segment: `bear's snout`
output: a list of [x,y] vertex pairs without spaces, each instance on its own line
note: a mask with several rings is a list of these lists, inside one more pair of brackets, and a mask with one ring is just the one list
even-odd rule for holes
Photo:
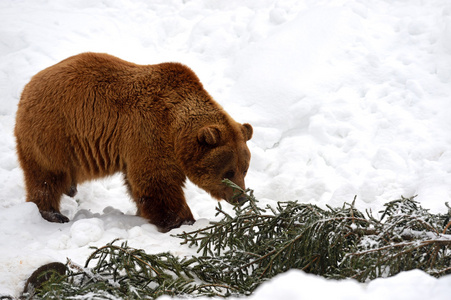
[[248,199],[248,196],[241,191],[234,190],[230,188],[232,191],[231,190],[231,195],[223,197],[227,202],[233,205],[237,205],[240,206],[244,204]]
[[236,198],[235,197],[236,204],[240,206],[244,204],[248,199],[246,195],[244,194],[241,195]]

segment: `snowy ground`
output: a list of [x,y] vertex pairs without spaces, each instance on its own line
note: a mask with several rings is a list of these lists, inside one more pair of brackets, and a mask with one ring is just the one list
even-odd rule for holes
[[[119,176],[79,186],[79,194],[74,198],[63,198],[62,210],[72,221],[67,224],[53,224],[43,221],[35,205],[26,202],[22,174],[17,162],[13,132],[15,113],[21,90],[33,74],[69,56],[85,51],[106,52],[137,63],[148,64],[179,60],[194,69],[208,90],[237,121],[251,123],[254,127],[254,137],[249,144],[253,156],[247,184],[264,204],[282,200],[296,200],[323,205],[339,206],[357,196],[356,206],[378,212],[386,201],[416,195],[423,206],[435,212],[446,212],[444,203],[451,200],[451,4],[448,0],[369,1],[359,0],[324,1],[320,0],[227,0],[166,0],[146,1],[106,0],[102,1],[80,0],[0,0],[0,294],[18,295],[26,279],[34,269],[48,262],[71,260],[83,264],[92,246],[99,246],[118,238],[127,239],[130,245],[151,252],[170,251],[179,255],[194,254],[195,250],[179,245],[179,240],[158,231],[144,220],[134,216],[135,207],[126,194]],[[451,276],[435,279],[419,271],[406,272],[392,278],[376,280],[366,285],[350,281],[330,281],[296,271],[291,271],[263,285],[251,299],[302,299],[327,297],[337,299],[448,299],[451,292]],[[193,228],[201,228],[214,218],[215,201],[195,186],[187,184],[186,195],[197,221]]]

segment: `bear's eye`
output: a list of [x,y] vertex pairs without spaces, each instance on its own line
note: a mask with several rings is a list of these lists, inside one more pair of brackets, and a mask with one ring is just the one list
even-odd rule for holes
[[231,171],[226,172],[224,176],[225,176],[226,179],[232,179],[235,175],[235,173],[232,169]]
[[243,172],[243,175],[246,176],[247,172],[247,170]]

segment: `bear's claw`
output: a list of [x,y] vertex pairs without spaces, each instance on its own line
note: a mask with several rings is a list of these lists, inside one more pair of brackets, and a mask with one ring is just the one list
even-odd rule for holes
[[195,220],[186,220],[182,222],[181,225],[193,225],[195,222]]
[[186,220],[182,220],[184,221],[177,220],[168,224],[161,225],[157,225],[158,230],[163,233],[165,233],[173,229],[178,228],[183,225],[192,225],[196,222],[195,221],[194,219],[188,219]]
[[68,218],[60,213],[55,211],[40,211],[41,214],[44,219],[50,222],[59,223],[65,223],[69,222],[69,218]]

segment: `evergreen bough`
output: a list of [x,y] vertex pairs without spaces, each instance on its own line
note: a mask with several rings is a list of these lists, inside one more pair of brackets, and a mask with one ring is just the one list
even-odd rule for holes
[[125,241],[119,246],[116,241],[94,250],[83,268],[68,260],[68,272],[64,275],[55,274],[33,295],[22,296],[50,299],[153,299],[161,295],[182,296],[216,296],[249,295],[262,283],[281,273],[293,268],[332,279],[354,278],[362,283],[380,277],[388,277],[407,270],[420,269],[436,277],[451,273],[451,261],[450,208],[446,202],[448,212],[444,214],[432,214],[420,206],[414,197],[395,200],[385,204],[385,208],[377,218],[369,211],[363,213],[355,208],[354,201],[339,208],[328,207],[324,209],[312,204],[299,203],[295,201],[279,202],[276,207],[260,208],[251,190],[244,191],[228,180],[227,183],[239,193],[244,193],[249,197],[244,206],[234,208],[235,216],[228,214],[218,204],[217,211],[223,218],[205,228],[177,235],[185,244],[198,249],[198,256],[180,258],[169,253],[147,254],[142,250],[130,248]]

